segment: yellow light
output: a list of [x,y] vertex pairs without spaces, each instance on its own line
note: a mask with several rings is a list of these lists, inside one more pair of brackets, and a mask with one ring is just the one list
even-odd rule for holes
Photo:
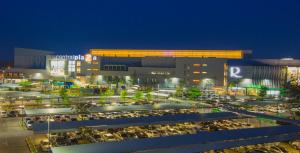
[[193,64],[194,67],[200,67],[200,64]]
[[202,64],[202,66],[207,66],[207,64]]
[[197,71],[192,72],[195,74],[199,74],[201,72]]
[[208,73],[204,71],[201,73],[206,74]]
[[77,61],[77,66],[81,66],[81,62],[79,61]]
[[93,56],[120,57],[184,57],[205,58],[224,58],[235,59],[239,59],[243,58],[243,51],[241,50],[140,50],[114,49],[91,49],[90,52]]

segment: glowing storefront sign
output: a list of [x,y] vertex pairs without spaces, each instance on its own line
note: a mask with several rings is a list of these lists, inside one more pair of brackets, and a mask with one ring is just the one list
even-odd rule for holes
[[90,54],[85,54],[87,55],[82,56],[84,55],[57,55],[54,57],[58,60],[70,60],[79,61],[77,60],[89,62],[97,60],[97,56],[93,56]]
[[170,75],[170,72],[164,72],[152,71],[151,74],[154,75]]
[[230,77],[233,78],[242,78],[242,76],[240,74],[241,70],[240,67],[230,67]]

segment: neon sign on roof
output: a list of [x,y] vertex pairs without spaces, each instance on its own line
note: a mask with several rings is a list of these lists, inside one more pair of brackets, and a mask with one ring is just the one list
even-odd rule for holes
[[163,54],[165,56],[174,56],[174,51],[164,51]]

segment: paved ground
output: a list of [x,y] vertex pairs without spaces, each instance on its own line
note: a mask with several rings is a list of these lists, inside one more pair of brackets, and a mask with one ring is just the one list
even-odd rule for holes
[[28,136],[32,135],[32,132],[30,131],[25,130],[19,126],[19,121],[22,119],[14,118],[0,118],[0,153],[30,153],[30,152],[25,141],[25,138]]

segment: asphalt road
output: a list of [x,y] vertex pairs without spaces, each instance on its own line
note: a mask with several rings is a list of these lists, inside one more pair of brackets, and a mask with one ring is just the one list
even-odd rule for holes
[[20,118],[0,118],[0,153],[30,153],[30,152],[25,141],[25,138],[28,136],[32,135],[32,132],[30,131],[25,130],[21,127],[19,125]]

